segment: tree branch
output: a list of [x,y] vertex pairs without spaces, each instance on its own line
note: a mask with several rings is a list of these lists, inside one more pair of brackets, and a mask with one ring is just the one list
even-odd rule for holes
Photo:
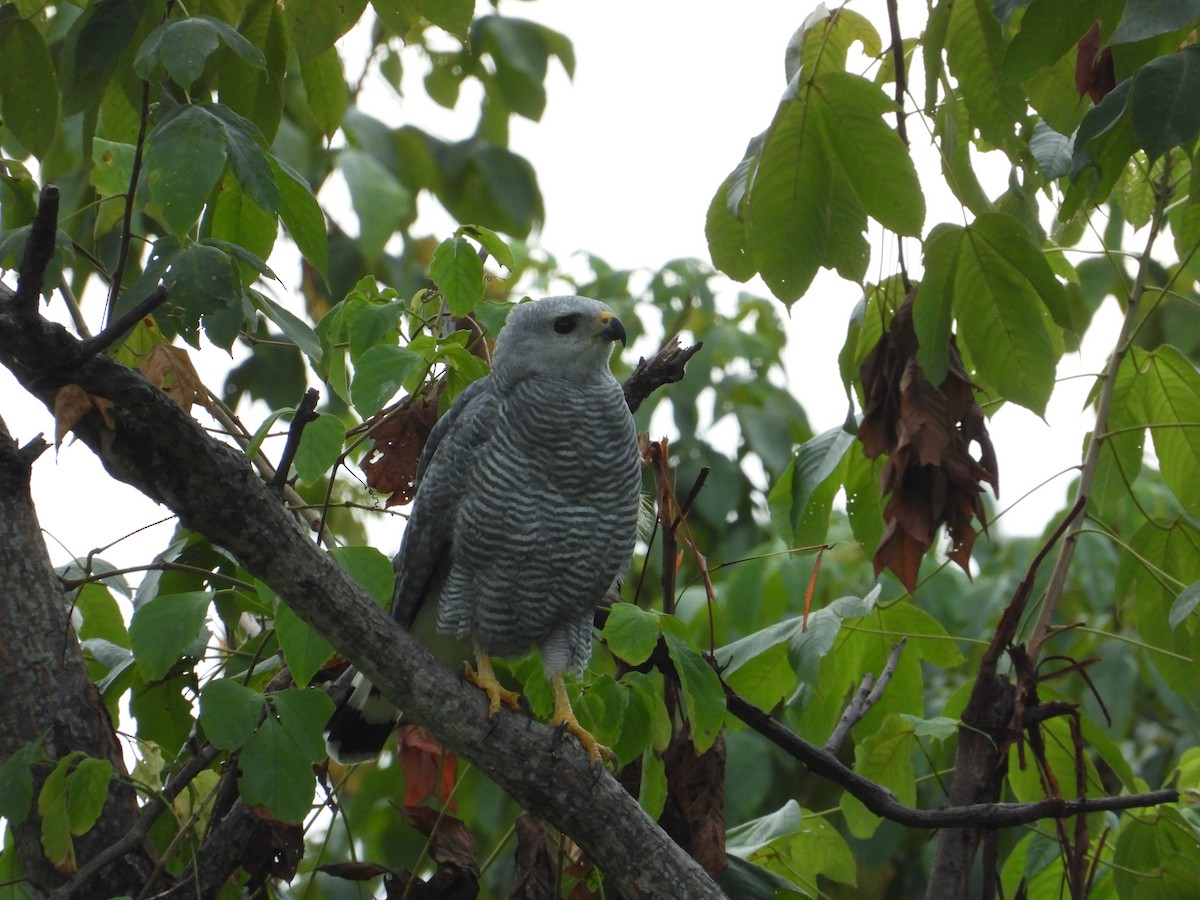
[[664,385],[681,381],[684,376],[686,363],[702,348],[703,343],[699,342],[687,348],[681,346],[679,339],[675,337],[665,344],[650,360],[640,359],[634,370],[622,385],[627,403],[632,413],[636,412],[644,400],[653,392]]
[[1168,789],[1140,794],[1069,800],[1049,799],[1034,803],[981,803],[928,810],[915,809],[901,804],[889,790],[860,775],[844,764],[832,753],[806,741],[725,685],[725,692],[729,710],[739,719],[806,766],[811,771],[841,786],[865,805],[872,813],[905,826],[936,829],[957,828],[994,829],[1026,824],[1043,819],[1059,819],[1086,813],[1147,807],[1179,800],[1178,790]]
[[829,753],[836,754],[851,730],[870,710],[879,701],[897,666],[906,641],[902,639],[892,647],[889,657],[881,671],[877,683],[871,673],[867,673],[854,697],[848,705],[824,748]]
[[[503,710],[489,721],[483,696],[434,659],[428,650],[399,627],[349,576],[304,533],[267,484],[255,474],[243,455],[212,438],[176,404],[141,376],[103,355],[95,355],[68,374],[73,383],[112,402],[113,431],[95,414],[79,422],[75,434],[96,453],[109,472],[174,511],[184,525],[229,550],[248,570],[268,583],[301,618],[319,631],[394,704],[431,731],[453,752],[477,765],[518,803],[571,836],[618,888],[636,896],[722,897],[721,893],[696,862],[675,845],[611,776],[596,771],[578,745],[562,740],[555,730]],[[49,406],[64,374],[57,365],[73,356],[78,342],[60,326],[39,321],[24,325],[0,302],[0,359],[32,393]]]
[[45,270],[54,252],[57,230],[59,198],[59,189],[53,184],[45,184],[41,189],[38,205],[19,265],[17,289],[13,300],[24,316],[32,317],[36,315],[38,299],[43,287]]

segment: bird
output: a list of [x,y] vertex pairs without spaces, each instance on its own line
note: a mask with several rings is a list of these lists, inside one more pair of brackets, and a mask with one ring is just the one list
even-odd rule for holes
[[[551,724],[576,736],[592,763],[613,756],[577,721],[567,694],[565,675],[581,675],[591,655],[594,611],[626,571],[635,545],[641,498],[641,462],[636,429],[622,390],[609,365],[615,342],[626,343],[626,329],[607,304],[584,296],[557,296],[515,304],[496,338],[489,374],[467,386],[433,428],[418,463],[413,504],[394,565],[393,617],[425,643],[457,646],[465,677],[487,694],[489,719],[503,706],[518,709],[522,698],[497,680],[491,658],[519,656],[536,647],[554,694]],[[348,695],[331,716],[324,733],[330,758],[347,765],[377,757],[401,715],[360,673],[354,673]]]

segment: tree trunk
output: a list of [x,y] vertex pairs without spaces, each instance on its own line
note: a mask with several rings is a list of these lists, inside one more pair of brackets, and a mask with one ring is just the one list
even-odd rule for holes
[[[57,760],[76,750],[113,763],[114,774],[100,819],[93,828],[73,841],[79,865],[118,840],[131,828],[138,812],[135,794],[127,781],[121,751],[105,706],[90,679],[68,615],[64,595],[49,560],[29,492],[30,462],[35,453],[21,453],[0,419],[0,584],[5,585],[0,611],[0,682],[4,687],[0,711],[0,760],[7,760],[18,748],[42,739],[45,761],[35,765],[32,810],[23,822],[11,823],[19,860],[32,886],[47,892],[65,882],[69,874],[55,869],[43,851],[37,805],[38,792]],[[105,866],[79,896],[101,898],[137,893],[154,864],[146,849]]]

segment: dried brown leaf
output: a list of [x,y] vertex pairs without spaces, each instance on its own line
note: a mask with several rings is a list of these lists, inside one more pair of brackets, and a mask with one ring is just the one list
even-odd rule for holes
[[667,799],[660,822],[664,830],[700,864],[711,877],[716,878],[727,866],[725,847],[725,744],[721,735],[705,753],[697,755],[690,737],[690,730],[686,727],[674,735],[663,757],[667,783]]
[[87,415],[93,411],[98,411],[105,426],[110,430],[115,430],[115,422],[108,411],[112,406],[111,401],[88,393],[77,385],[69,384],[58,389],[55,396],[54,406],[55,428],[55,449],[59,449],[63,439]]
[[[911,293],[898,308],[890,327],[860,367],[866,408],[858,433],[865,454],[872,459],[885,454],[889,456],[881,471],[881,489],[889,498],[884,510],[885,530],[874,556],[875,572],[890,569],[910,591],[915,589],[921,560],[932,544],[938,528],[945,525],[952,546],[948,557],[969,572],[970,553],[977,535],[971,520],[977,520],[986,529],[982,485],[987,482],[998,496],[997,460],[983,413],[953,337],[949,340],[947,376],[938,387],[928,381],[916,359],[918,344],[911,316],[915,293]],[[978,446],[979,458],[971,456],[972,444]]]
[[382,494],[389,495],[384,506],[389,507],[410,503],[413,498],[419,458],[437,418],[437,402],[432,400],[420,400],[389,413],[378,427],[373,427],[379,416],[366,422],[374,441],[361,466],[369,487]]
[[1114,63],[1111,48],[1100,46],[1100,23],[1096,22],[1078,43],[1075,78],[1077,91],[1081,96],[1088,95],[1094,103],[1099,103],[1116,85]]
[[148,351],[138,370],[152,383],[161,389],[184,410],[189,412],[193,403],[202,401],[207,393],[185,349],[165,344],[156,344]]
[[436,738],[416,725],[406,724],[397,728],[397,742],[398,764],[405,776],[405,791],[402,803],[404,807],[418,807],[431,797],[441,803],[448,803],[451,810],[457,809],[452,794],[457,775],[457,757],[447,752]]

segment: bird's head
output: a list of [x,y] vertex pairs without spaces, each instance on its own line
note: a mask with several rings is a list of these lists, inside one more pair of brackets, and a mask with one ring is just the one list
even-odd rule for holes
[[571,381],[587,381],[609,371],[609,361],[615,340],[626,341],[625,329],[609,307],[600,301],[578,296],[558,296],[520,304],[513,308],[497,338],[493,358],[493,372],[501,379],[517,379],[531,375],[549,375]]

